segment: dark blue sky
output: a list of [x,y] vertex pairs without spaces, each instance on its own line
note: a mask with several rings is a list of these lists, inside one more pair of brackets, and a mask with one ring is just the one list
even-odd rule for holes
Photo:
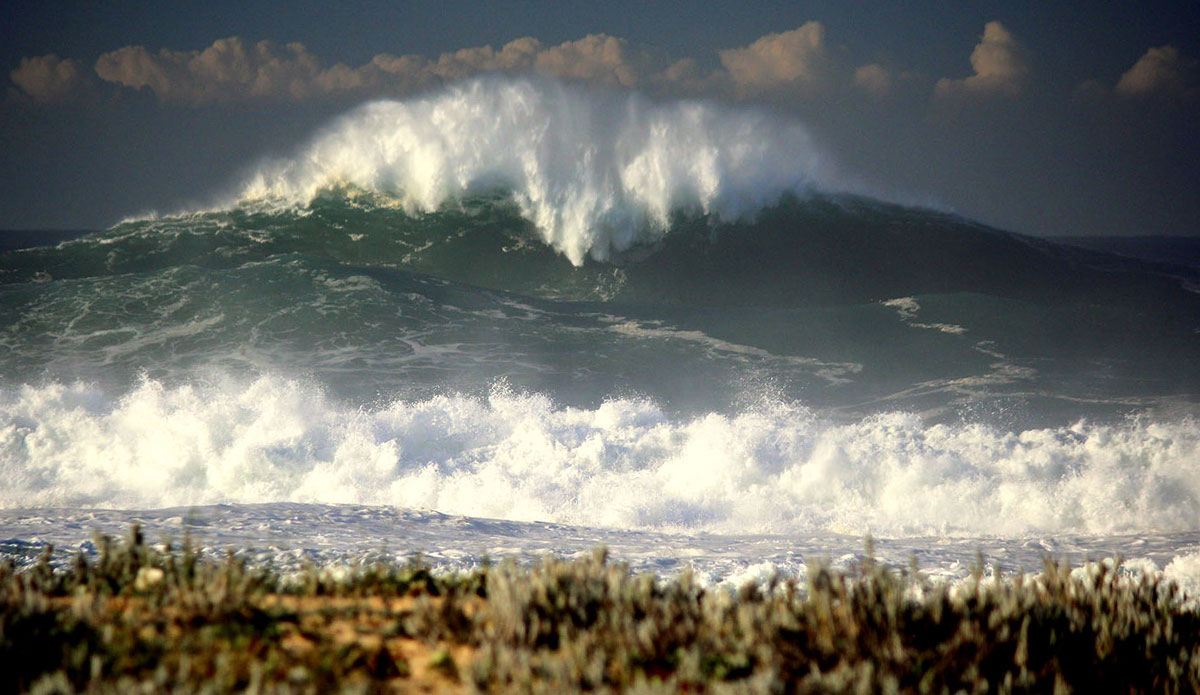
[[[222,90],[229,84],[172,83],[136,88],[130,60],[100,76],[98,59],[126,46],[144,47],[145,60],[158,60],[159,51],[202,51],[221,38],[239,37],[244,44],[300,42],[321,70],[339,63],[359,69],[379,54],[423,56],[433,61],[448,52],[534,36],[545,50],[597,33],[623,39],[629,53],[654,54],[661,66],[641,67],[643,77],[680,59],[691,59],[702,81],[643,80],[632,86],[664,97],[685,96],[737,101],[790,112],[806,122],[846,168],[885,188],[1020,232],[1039,234],[1200,234],[1200,88],[1196,67],[1200,13],[1197,3],[896,2],[606,3],[517,2],[340,3],[174,2],[64,3],[12,0],[0,7],[0,58],[8,86],[0,108],[0,228],[99,227],[152,208],[169,209],[205,198],[263,155],[286,152],[332,116],[371,96],[403,97],[408,87],[395,82],[325,94],[316,90],[297,97]],[[788,65],[814,70],[815,79],[782,69],[767,76],[737,72],[717,51],[748,48],[764,36],[795,31],[819,22],[821,45]],[[998,67],[973,82],[972,52],[985,43],[1011,52],[1007,57],[984,51]],[[873,65],[882,82],[870,83],[857,70]],[[865,84],[883,85],[873,99],[864,98]],[[27,61],[52,54],[73,63]],[[988,22],[999,23],[991,43],[984,38]]]
[[468,46],[505,43],[520,36],[534,36],[547,43],[559,43],[593,33],[604,33],[659,46],[682,56],[747,44],[764,34],[791,29],[813,19],[825,23],[852,52],[867,59],[890,54],[942,75],[964,69],[966,55],[985,22],[998,19],[1029,43],[1048,64],[1062,66],[1064,77],[1125,70],[1148,46],[1172,44],[1194,56],[1199,38],[1200,9],[1195,2],[1154,2],[1050,3],[1041,0],[997,2],[807,2],[768,0],[752,3],[695,3],[612,0],[603,3],[442,1],[438,2],[260,2],[179,2],[143,0],[114,3],[9,0],[0,10],[0,24],[8,28],[1,51],[6,65],[14,66],[21,57],[49,53],[67,56],[93,56],[130,43],[178,49],[203,47],[218,38],[236,35],[251,40],[302,41],[316,54],[351,63],[363,63],[378,52],[436,54]]

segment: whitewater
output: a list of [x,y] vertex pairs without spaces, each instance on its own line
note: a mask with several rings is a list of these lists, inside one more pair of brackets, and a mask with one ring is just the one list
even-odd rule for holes
[[992,569],[1036,571],[1046,554],[1074,561],[1123,556],[1133,571],[1158,572],[1200,589],[1200,308],[1195,269],[1080,249],[998,230],[940,211],[873,199],[820,148],[803,124],[770,111],[695,101],[666,101],[545,79],[490,78],[469,81],[411,99],[368,103],[336,120],[287,155],[254,164],[216,205],[172,215],[139,218],[59,244],[0,252],[0,553],[27,563],[49,542],[61,553],[92,550],[92,530],[117,533],[136,520],[155,538],[191,536],[214,553],[229,545],[255,561],[344,563],[419,552],[445,570],[470,567],[489,558],[585,553],[601,543],[639,570],[672,575],[688,565],[713,584],[766,579],[774,571],[801,575],[819,557],[850,566],[872,536],[882,560],[952,580],[966,576],[978,550]]

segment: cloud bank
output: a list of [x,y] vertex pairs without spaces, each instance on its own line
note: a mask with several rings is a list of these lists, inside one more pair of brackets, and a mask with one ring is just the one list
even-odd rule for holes
[[[364,65],[353,67],[340,63],[326,66],[301,43],[291,43],[281,47],[266,41],[250,44],[237,37],[221,39],[202,51],[151,51],[141,46],[129,46],[101,55],[95,65],[95,73],[106,82],[133,89],[148,89],[164,102],[196,106],[210,103],[259,99],[286,101],[298,101],[343,96],[396,96],[482,73],[532,71],[554,76],[631,87],[642,85],[665,75],[672,64],[652,49],[634,46],[624,39],[605,35],[593,35],[549,47],[530,37],[516,39],[497,50],[489,46],[465,48],[432,59],[417,55],[378,54]],[[17,85],[32,96],[48,91],[35,74]]]
[[[764,35],[747,45],[717,51],[715,57],[673,57],[660,50],[603,33],[549,46],[532,37],[518,38],[497,49],[489,45],[465,48],[433,57],[379,53],[363,65],[330,64],[299,43],[248,42],[238,37],[221,38],[202,50],[152,50],[144,46],[126,46],[100,55],[91,68],[78,60],[52,54],[23,58],[11,74],[10,94],[25,101],[46,104],[68,102],[101,87],[149,91],[163,104],[190,106],[253,101],[294,102],[405,96],[472,76],[492,72],[531,73],[632,88],[659,95],[741,99],[766,97],[794,102],[815,101],[840,92],[881,102],[901,91],[927,95],[935,103],[954,104],[1020,96],[1034,77],[1028,49],[1001,21],[988,22],[969,56],[972,75],[912,80],[914,73],[874,62],[854,66],[845,55],[831,49],[824,24],[812,20],[792,30]],[[1194,98],[1197,94],[1197,64],[1171,45],[1150,48],[1109,90],[1101,80],[1090,80],[1076,89],[1075,96],[1113,94],[1130,100]],[[720,64],[709,71],[697,67],[706,61]]]
[[[891,73],[880,64],[869,64],[854,70],[834,59],[822,22],[810,21],[792,30],[765,35],[747,45],[716,51],[717,67],[705,71],[697,67],[714,56],[673,57],[660,50],[601,33],[551,46],[531,37],[518,38],[497,49],[490,46],[470,47],[436,56],[379,54],[363,65],[328,64],[299,43],[248,42],[238,37],[221,38],[202,50],[153,50],[144,46],[126,46],[100,55],[91,69],[76,60],[49,55],[24,59],[10,75],[16,92],[28,100],[46,103],[71,99],[87,81],[132,90],[147,90],[163,103],[185,106],[260,100],[290,101],[401,96],[475,75],[492,72],[533,72],[558,77],[641,89],[652,93],[746,99],[767,94],[799,99],[814,98],[837,88],[881,98],[895,88]],[[1010,80],[1019,69],[1004,64],[1003,48],[1012,39],[1000,25],[993,22],[985,32],[985,40],[972,56],[978,75],[964,81],[972,85]]]

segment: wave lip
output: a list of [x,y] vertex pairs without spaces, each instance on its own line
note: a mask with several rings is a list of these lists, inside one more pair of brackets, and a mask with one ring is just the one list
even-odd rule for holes
[[746,217],[783,196],[835,185],[832,166],[801,123],[756,110],[731,108],[700,101],[656,102],[636,94],[587,88],[548,79],[487,77],[464,82],[419,99],[370,102],[340,119],[291,158],[262,165],[241,191],[241,201],[265,200],[305,206],[327,188],[352,187],[393,194],[409,212],[430,212],[454,199],[500,191],[508,193],[546,241],[578,266],[589,256],[600,261],[638,242],[651,241],[664,234],[674,211],[689,211],[729,220]]

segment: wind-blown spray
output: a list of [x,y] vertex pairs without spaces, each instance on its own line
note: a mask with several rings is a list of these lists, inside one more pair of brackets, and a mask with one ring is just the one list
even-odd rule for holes
[[486,78],[463,83],[420,99],[371,102],[341,119],[292,158],[267,164],[254,174],[240,195],[244,199],[272,199],[303,205],[328,187],[349,186],[394,194],[409,211],[432,211],[455,197],[500,191],[508,193],[545,239],[578,266],[589,254],[597,259],[666,233],[672,211],[687,210],[729,219],[745,217],[787,193],[797,194],[833,184],[832,168],[802,124],[757,110],[729,108],[696,100],[657,103],[634,93],[603,91],[546,80]]

